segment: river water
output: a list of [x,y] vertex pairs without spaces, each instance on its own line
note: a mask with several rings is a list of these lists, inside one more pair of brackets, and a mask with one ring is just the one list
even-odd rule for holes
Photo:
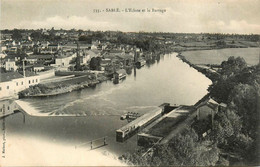
[[[101,157],[97,162],[102,162],[102,156],[107,157],[107,153],[117,156],[129,151],[136,149],[136,136],[122,144],[115,141],[115,131],[128,122],[120,120],[120,115],[129,111],[142,114],[150,111],[161,104],[167,102],[173,104],[181,104],[190,105],[194,104],[207,93],[207,89],[211,82],[209,79],[177,58],[175,53],[162,56],[159,60],[154,63],[132,71],[126,78],[118,84],[114,84],[110,81],[103,82],[95,87],[69,93],[53,97],[43,98],[26,99],[21,100],[36,110],[31,115],[19,113],[6,117],[4,123],[2,119],[1,124],[5,123],[6,153],[8,156],[5,160],[7,164],[9,159],[18,159],[18,157],[12,154],[12,149],[19,150],[22,154],[28,150],[29,155],[22,158],[27,160],[20,160],[26,165],[35,165],[31,160],[40,161],[44,164],[48,162],[51,164],[75,165],[73,164],[87,165],[91,162],[95,164],[92,156]],[[90,151],[85,151],[90,147],[83,144],[86,142],[103,136],[107,136],[107,146]],[[116,162],[111,160],[111,165],[118,163]],[[29,150],[34,150],[32,155]],[[86,160],[85,154],[90,159]],[[79,148],[83,150],[77,152]],[[62,159],[63,164],[58,159]],[[15,165],[15,163],[10,163],[8,164]],[[18,145],[19,141],[23,143]]]

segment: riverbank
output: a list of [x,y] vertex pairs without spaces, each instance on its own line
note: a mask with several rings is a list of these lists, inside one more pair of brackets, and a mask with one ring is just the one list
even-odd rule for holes
[[186,63],[191,67],[192,67],[203,74],[213,82],[216,82],[219,78],[220,76],[221,75],[216,72],[211,71],[213,70],[203,68],[197,65],[193,64],[189,61],[182,55],[180,54],[182,53],[178,53],[177,57],[183,61],[185,63]]
[[[105,81],[111,80],[112,74],[107,72],[97,74],[97,75],[86,72],[79,71],[77,72],[69,72],[59,73],[58,75],[64,76],[63,75],[73,74],[78,77],[68,78],[65,82],[63,81],[55,82],[57,81],[42,84],[38,84],[20,92],[19,93],[19,98],[42,97],[56,96],[74,91],[96,86],[96,85]],[[159,50],[161,51],[157,51],[154,53],[149,53],[144,54],[143,58],[146,62],[149,65],[153,64],[160,59],[160,56],[171,52],[164,50]],[[128,74],[131,74],[131,72],[135,65],[131,64],[130,66],[124,66],[124,68]]]
[[32,86],[27,89],[20,92],[19,93],[19,98],[39,97],[43,97],[54,96],[71,92],[73,91],[82,89],[96,86],[96,84],[98,84],[109,79],[109,78],[102,74],[98,74],[96,79],[93,76],[87,75],[76,77],[57,82],[53,82],[44,84],[40,84]]

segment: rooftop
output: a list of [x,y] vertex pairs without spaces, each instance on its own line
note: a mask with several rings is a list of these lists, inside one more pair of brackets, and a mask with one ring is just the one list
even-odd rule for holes
[[121,74],[126,74],[126,71],[123,69],[119,69],[121,70],[117,70],[116,73]]
[[21,73],[15,72],[10,72],[6,73],[1,73],[0,76],[0,82],[5,82],[10,81],[14,79],[23,78],[23,75],[19,74]]
[[27,57],[27,59],[31,59],[42,58],[53,58],[54,56],[55,55],[47,54],[44,54],[40,55],[31,55]]

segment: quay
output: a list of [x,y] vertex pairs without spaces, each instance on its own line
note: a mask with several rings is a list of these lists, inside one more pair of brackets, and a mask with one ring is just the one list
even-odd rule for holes
[[[156,109],[149,112],[129,123],[116,131],[116,142],[124,142],[133,135],[137,134],[137,146],[152,147],[155,143],[160,144],[168,143],[171,139],[186,128],[191,127],[195,127],[196,121],[208,121],[213,125],[214,117],[216,113],[220,111],[224,111],[226,105],[218,103],[209,97],[204,97],[206,98],[194,105],[186,106],[188,105],[171,106],[168,102],[161,105]],[[198,130],[195,128],[196,131],[198,131],[199,137],[207,135],[209,130],[207,126],[202,130]]]
[[139,117],[116,131],[116,141],[119,142],[123,142],[134,135],[147,126],[159,118],[164,114],[168,112],[174,108],[177,108],[177,106],[170,106],[170,104],[168,103],[164,103],[157,108]]

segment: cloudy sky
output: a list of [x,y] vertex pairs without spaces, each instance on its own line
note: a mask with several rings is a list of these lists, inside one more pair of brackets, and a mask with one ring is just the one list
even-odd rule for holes
[[[249,34],[251,33],[260,34],[260,0],[1,0],[1,29],[26,28],[30,29],[47,28],[66,29],[101,30],[117,30],[129,32],[138,31],[161,32],[178,32],[198,33],[203,32],[216,33],[244,33]],[[124,12],[125,8],[141,9],[145,9],[146,12]],[[121,12],[115,13],[104,11],[108,8],[119,8]],[[167,12],[147,12],[147,9],[162,9]],[[94,8],[103,11],[100,13],[93,13]]]

